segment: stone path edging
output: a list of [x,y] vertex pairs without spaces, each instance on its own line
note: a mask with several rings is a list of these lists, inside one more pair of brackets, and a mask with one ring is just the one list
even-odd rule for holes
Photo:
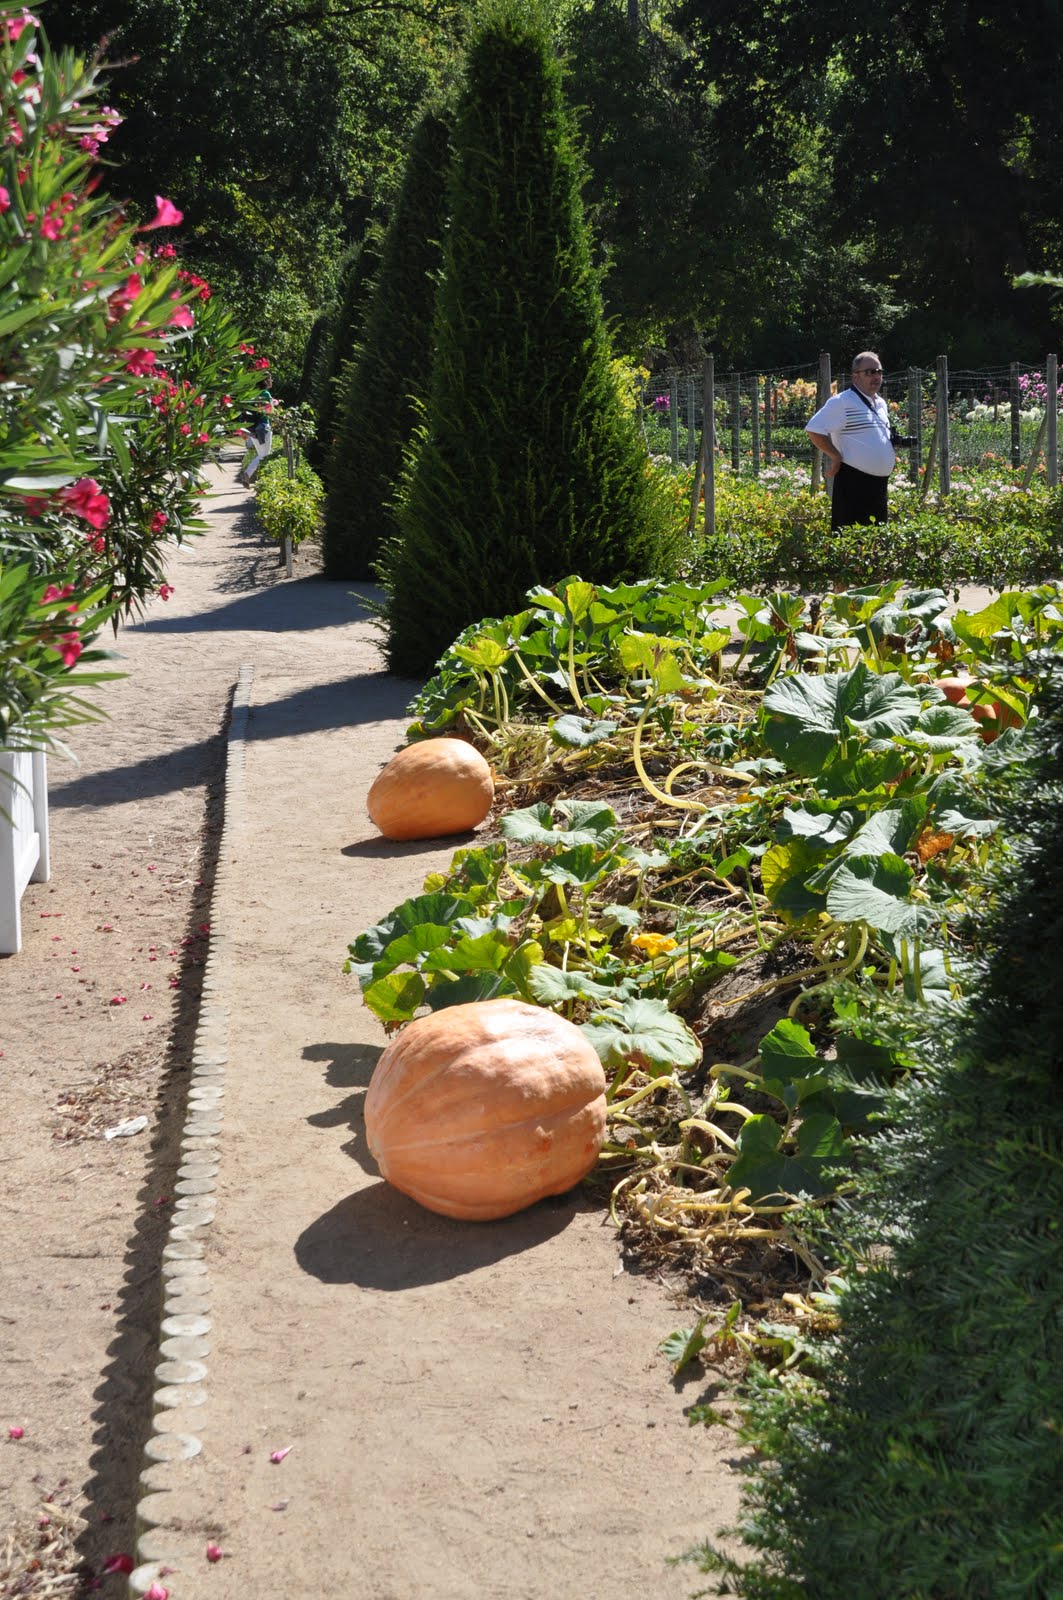
[[228,734],[222,827],[211,907],[210,928],[198,1022],[192,1049],[192,1067],[175,1189],[174,1214],[162,1255],[163,1288],[151,1434],[145,1446],[140,1482],[143,1493],[136,1506],[136,1566],[129,1576],[127,1593],[140,1600],[156,1585],[165,1590],[167,1576],[189,1558],[180,1533],[167,1526],[171,1491],[180,1487],[181,1465],[200,1454],[208,1399],[211,1310],[210,1283],[203,1245],[215,1216],[215,1181],[219,1168],[226,1066],[228,1061],[230,1007],[225,1003],[229,931],[218,920],[221,891],[230,869],[232,838],[243,822],[246,733],[254,668],[245,664],[238,670]]

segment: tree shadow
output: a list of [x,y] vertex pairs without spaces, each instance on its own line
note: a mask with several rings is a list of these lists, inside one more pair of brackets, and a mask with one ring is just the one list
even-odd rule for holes
[[326,1062],[325,1082],[335,1088],[356,1090],[330,1107],[307,1118],[308,1123],[318,1128],[332,1128],[344,1126],[350,1129],[352,1137],[342,1148],[371,1176],[378,1177],[378,1170],[365,1142],[363,1112],[364,1096],[383,1047],[367,1044],[322,1043],[305,1047],[302,1053],[304,1060]]
[[[342,729],[401,719],[409,699],[410,686],[380,670],[298,690],[249,709],[246,732],[248,742]],[[215,736],[166,753],[88,773],[65,782],[53,775],[49,791],[49,805],[57,809],[84,806],[97,807],[176,792],[205,781],[204,774],[216,767],[219,743],[224,746],[224,729]]]

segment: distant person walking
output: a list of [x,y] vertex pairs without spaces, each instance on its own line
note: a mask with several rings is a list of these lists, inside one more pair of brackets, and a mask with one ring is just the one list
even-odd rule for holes
[[248,487],[252,478],[263,460],[271,453],[273,439],[271,418],[272,396],[268,388],[259,393],[259,409],[252,414],[252,424],[246,436],[246,452],[237,476],[237,481]]
[[897,459],[895,447],[912,443],[895,432],[891,424],[887,406],[881,394],[884,370],[876,353],[867,350],[854,357],[851,372],[851,387],[830,397],[806,425],[805,431],[824,456],[824,478],[833,484],[831,503],[831,529],[886,522],[888,518],[887,485]]

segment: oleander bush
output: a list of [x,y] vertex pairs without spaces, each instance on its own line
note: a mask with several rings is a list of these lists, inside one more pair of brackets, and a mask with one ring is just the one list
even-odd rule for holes
[[57,731],[93,714],[83,690],[99,679],[100,629],[139,609],[154,595],[168,598],[164,564],[167,545],[196,531],[202,467],[262,379],[232,319],[202,279],[181,270],[175,246],[151,247],[155,229],[179,226],[182,214],[161,196],[154,217],[138,226],[100,187],[99,152],[119,119],[101,100],[98,71],[67,50],[56,55],[30,12],[0,3],[0,113],[7,135],[0,154],[0,694],[0,745],[48,743]]

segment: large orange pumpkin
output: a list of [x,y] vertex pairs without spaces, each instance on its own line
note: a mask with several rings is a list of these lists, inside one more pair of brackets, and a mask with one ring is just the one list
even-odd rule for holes
[[397,753],[380,772],[368,792],[367,807],[370,818],[385,837],[396,840],[436,837],[471,830],[488,815],[494,795],[493,776],[488,762],[469,742],[457,738],[441,737],[413,743]]
[[374,1070],[364,1107],[368,1144],[381,1172],[392,1185],[431,1210],[466,1221],[506,1217],[546,1196],[566,1192],[592,1169],[601,1150],[606,1122],[605,1074],[596,1053],[576,1025],[542,1008],[504,998],[453,1006],[412,1021],[388,1043]]

